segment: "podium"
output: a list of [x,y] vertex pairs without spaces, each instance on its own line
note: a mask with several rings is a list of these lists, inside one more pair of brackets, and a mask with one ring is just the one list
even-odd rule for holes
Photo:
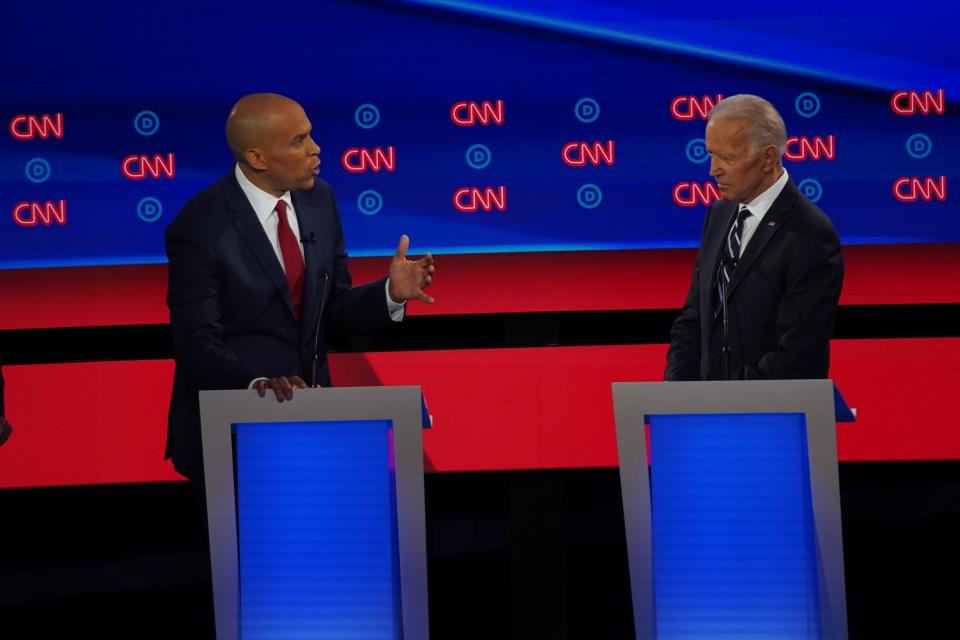
[[[763,380],[703,382],[613,383],[613,396],[636,638],[847,638],[847,626],[835,422],[854,420],[831,380]],[[645,424],[649,424],[649,474]]]
[[426,415],[419,386],[402,387],[297,389],[292,401],[278,402],[270,391],[265,399],[250,391],[207,391],[199,393],[217,639],[374,637],[411,640],[428,639],[427,582],[422,437]]

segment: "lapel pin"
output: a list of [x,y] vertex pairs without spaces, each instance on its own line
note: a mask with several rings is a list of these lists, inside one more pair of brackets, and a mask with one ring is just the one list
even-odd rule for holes
[[770,221],[769,223],[768,221],[768,226],[772,226],[771,227],[775,226],[776,223],[774,221]]

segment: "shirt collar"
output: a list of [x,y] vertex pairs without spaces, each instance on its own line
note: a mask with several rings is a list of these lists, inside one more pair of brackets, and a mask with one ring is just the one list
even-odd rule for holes
[[281,199],[286,202],[289,210],[293,210],[293,206],[290,191],[286,192],[279,198],[261,189],[252,183],[246,176],[237,164],[235,167],[235,175],[240,187],[250,203],[259,220],[261,225],[265,225],[268,219],[272,214],[276,207],[277,201]]
[[782,174],[770,187],[755,198],[749,203],[740,203],[739,210],[749,208],[752,215],[759,221],[764,217],[784,188],[789,178],[787,170],[784,168]]

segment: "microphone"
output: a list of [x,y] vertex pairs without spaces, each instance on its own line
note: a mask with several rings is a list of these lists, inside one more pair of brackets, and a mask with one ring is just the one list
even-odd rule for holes
[[729,266],[735,269],[739,262],[739,258],[735,257],[720,257],[720,265],[724,265]]
[[317,241],[315,232],[311,231],[308,236],[302,236],[299,241],[303,244],[315,244]]

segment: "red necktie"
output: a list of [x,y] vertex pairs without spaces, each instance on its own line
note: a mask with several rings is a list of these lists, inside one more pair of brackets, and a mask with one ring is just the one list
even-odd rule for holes
[[287,210],[287,203],[280,199],[275,207],[279,218],[278,231],[279,243],[294,311],[297,321],[300,322],[304,282],[304,264],[298,241],[289,224]]

